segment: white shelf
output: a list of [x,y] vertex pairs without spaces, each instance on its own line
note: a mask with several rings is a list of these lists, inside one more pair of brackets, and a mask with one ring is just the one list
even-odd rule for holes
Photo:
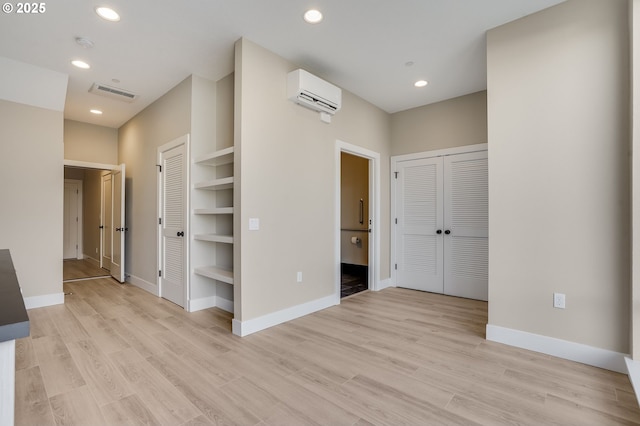
[[203,165],[214,166],[218,166],[233,163],[234,159],[234,146],[199,156],[194,159],[194,163]]
[[233,244],[233,235],[206,234],[195,234],[194,237],[195,240],[214,242],[226,243]]
[[194,189],[218,190],[231,189],[233,188],[234,177],[228,177],[206,181],[200,182],[194,184]]
[[216,215],[233,214],[233,207],[223,207],[221,208],[217,208],[207,209],[203,208],[199,209],[194,209],[193,213],[196,215]]
[[233,271],[213,266],[205,266],[205,267],[194,268],[194,273],[202,276],[223,282],[233,285]]

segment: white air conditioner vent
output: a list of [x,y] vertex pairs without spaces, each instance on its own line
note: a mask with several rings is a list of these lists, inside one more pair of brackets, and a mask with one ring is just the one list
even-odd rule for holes
[[341,89],[302,69],[298,69],[289,73],[287,77],[287,95],[288,99],[303,106],[319,111],[333,114],[341,108]]
[[136,100],[139,95],[120,89],[106,85],[97,83],[94,83],[88,91],[95,94],[130,103]]

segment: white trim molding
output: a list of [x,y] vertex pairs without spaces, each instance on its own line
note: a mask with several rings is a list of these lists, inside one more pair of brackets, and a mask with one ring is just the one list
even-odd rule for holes
[[640,405],[640,362],[635,361],[628,357],[625,357],[625,361],[627,369],[628,376],[632,385],[634,392]]
[[218,296],[216,296],[216,307],[230,313],[234,313],[234,302],[231,300],[226,299]]
[[486,329],[486,338],[487,340],[538,352],[557,357],[625,374],[627,373],[627,367],[625,364],[625,358],[629,355],[621,353],[591,346],[518,330],[487,324]]
[[187,300],[185,308],[189,312],[194,312],[215,307],[217,306],[216,302],[217,296],[208,296],[210,297],[205,297]]
[[64,159],[64,166],[83,168],[93,169],[106,170],[117,170],[120,165],[107,164],[81,161]]
[[232,324],[232,328],[233,334],[243,337],[248,335],[286,322],[327,308],[336,305],[336,300],[334,294],[328,296],[278,311],[256,318],[244,321],[233,319]]
[[156,296],[159,296],[158,288],[157,284],[149,282],[145,280],[134,275],[128,274],[130,273],[125,273],[125,280],[129,283],[150,293]]
[[380,291],[386,288],[390,287],[394,287],[396,286],[392,283],[391,278],[387,278],[387,279],[380,280],[377,285],[375,291]]
[[45,295],[26,297],[24,297],[25,309],[33,309],[37,308],[57,305],[64,304],[64,294],[63,292],[57,293]]

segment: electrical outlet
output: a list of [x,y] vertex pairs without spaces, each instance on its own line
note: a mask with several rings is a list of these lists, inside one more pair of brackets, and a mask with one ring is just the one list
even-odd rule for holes
[[554,308],[566,309],[565,308],[565,298],[566,298],[565,294],[559,293],[554,293],[553,296],[553,304]]
[[302,272],[297,272],[297,282],[300,283],[302,282]]

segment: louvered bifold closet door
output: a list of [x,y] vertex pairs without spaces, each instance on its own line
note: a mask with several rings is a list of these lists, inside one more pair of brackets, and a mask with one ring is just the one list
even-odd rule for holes
[[161,227],[162,243],[161,288],[163,297],[179,305],[184,307],[185,273],[186,263],[185,254],[186,250],[184,233],[185,229],[186,177],[186,165],[185,146],[181,145],[162,153],[162,222]]
[[443,201],[442,158],[430,158],[428,159],[412,160],[398,163],[398,174],[396,182],[398,192],[396,209],[397,213],[397,274],[396,286],[432,292],[443,293],[443,237],[437,231],[442,231],[443,217],[442,205]]
[[444,181],[445,185],[444,210],[445,231],[444,242],[444,294],[487,301],[488,297],[488,168],[487,151],[446,156],[444,160]]

